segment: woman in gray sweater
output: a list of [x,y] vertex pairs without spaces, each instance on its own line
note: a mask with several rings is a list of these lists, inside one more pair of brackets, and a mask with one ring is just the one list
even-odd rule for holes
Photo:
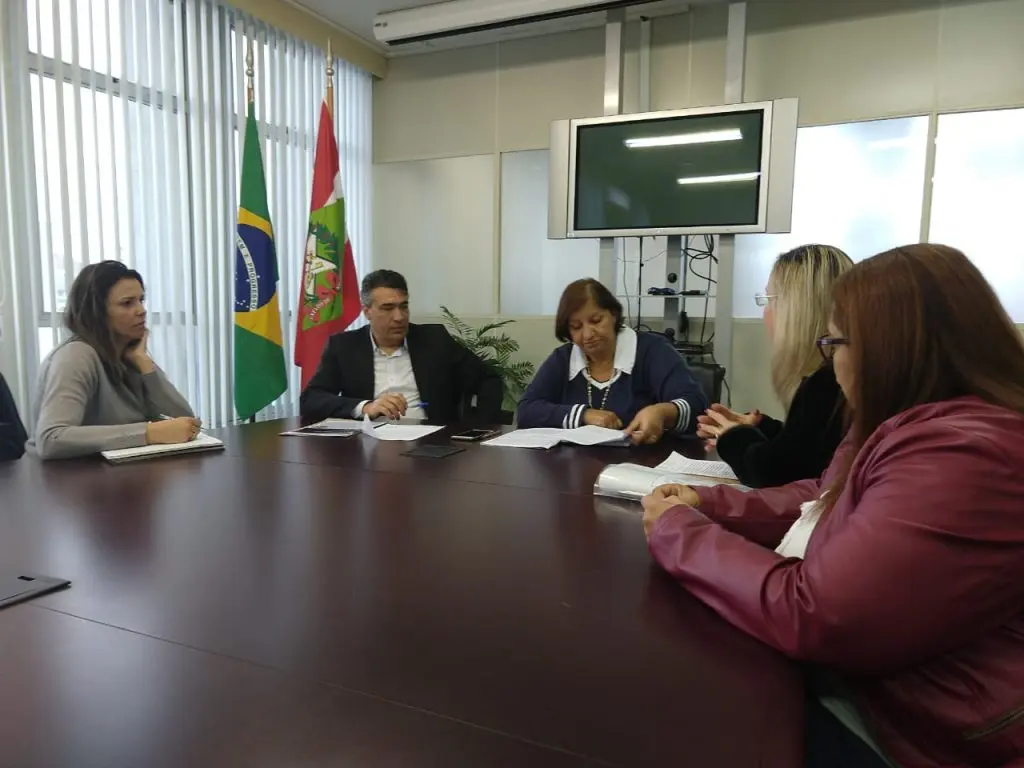
[[185,400],[151,359],[146,349],[148,337],[142,275],[117,261],[105,261],[87,266],[77,275],[69,294],[63,321],[73,336],[58,346],[42,364],[38,387],[38,415],[29,448],[44,459],[77,457],[114,449],[193,441],[198,434],[200,423]]

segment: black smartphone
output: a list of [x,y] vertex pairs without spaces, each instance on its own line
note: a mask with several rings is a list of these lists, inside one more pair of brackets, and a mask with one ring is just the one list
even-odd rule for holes
[[451,439],[454,440],[474,442],[480,441],[499,434],[499,430],[489,429],[479,429],[471,429],[452,435]]

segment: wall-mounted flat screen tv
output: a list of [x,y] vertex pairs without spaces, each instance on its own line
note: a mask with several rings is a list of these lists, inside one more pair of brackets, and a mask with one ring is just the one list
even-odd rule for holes
[[769,232],[789,231],[791,223],[793,177],[798,105],[794,98],[771,102],[560,121],[552,125],[549,237],[571,238]]

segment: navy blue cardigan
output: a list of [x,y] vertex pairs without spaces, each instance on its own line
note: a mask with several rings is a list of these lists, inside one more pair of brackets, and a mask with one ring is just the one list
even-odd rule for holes
[[[674,429],[677,433],[693,433],[696,427],[696,418],[709,406],[705,395],[690,373],[683,359],[666,338],[658,334],[641,332],[637,334],[636,356],[631,374],[623,373],[611,386],[605,406],[619,417],[624,426],[630,423],[639,410],[652,404],[672,402],[679,408],[679,416]],[[567,343],[552,352],[542,365],[520,401],[517,413],[517,423],[520,428],[542,427],[574,428],[582,425],[584,412],[587,408],[587,382],[582,372],[570,381],[568,377],[572,343]],[[595,388],[593,392],[593,407],[598,408],[604,392]]]

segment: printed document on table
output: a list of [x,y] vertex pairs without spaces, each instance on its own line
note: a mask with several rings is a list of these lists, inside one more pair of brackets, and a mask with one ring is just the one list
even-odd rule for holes
[[415,441],[439,431],[444,428],[440,426],[401,424],[390,423],[376,424],[365,417],[362,423],[362,433],[379,440],[392,441]]
[[562,441],[585,446],[612,444],[629,444],[630,438],[621,430],[612,429],[593,425],[586,425],[570,430],[563,430]]
[[486,441],[482,445],[505,447],[548,449],[560,443],[570,443],[584,446],[607,445],[627,445],[630,439],[621,431],[590,425],[570,430],[554,428],[537,428],[516,430]]
[[564,430],[553,428],[537,428],[517,430],[503,434],[482,443],[482,445],[502,447],[548,449],[559,443]]
[[655,468],[663,473],[692,475],[729,482],[738,482],[738,478],[732,469],[725,462],[693,459],[685,457],[674,451],[668,458]]

